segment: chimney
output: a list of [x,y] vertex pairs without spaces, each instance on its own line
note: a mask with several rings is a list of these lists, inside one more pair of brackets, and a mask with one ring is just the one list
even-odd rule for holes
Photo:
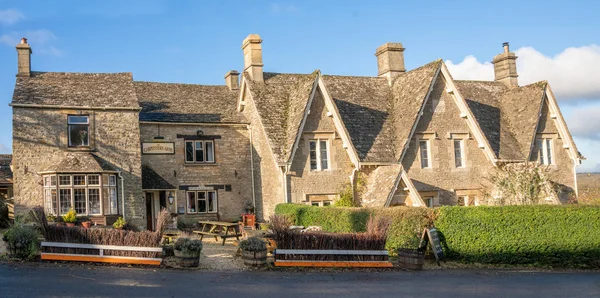
[[385,43],[385,44],[377,48],[375,55],[377,57],[378,69],[378,77],[387,77],[390,82],[398,75],[405,72],[404,57],[403,53],[405,49],[401,43]]
[[516,65],[516,59],[518,58],[514,53],[510,51],[508,42],[504,42],[503,45],[504,52],[500,54],[495,56],[493,60],[495,76],[495,80],[503,83],[509,87],[518,87],[518,77]]
[[31,74],[31,56],[32,50],[28,43],[26,38],[22,38],[20,44],[17,45],[16,48],[18,56],[18,71],[17,76],[29,77]]
[[224,76],[226,83],[227,87],[231,90],[238,90],[239,88],[239,72],[238,72],[235,70],[231,70]]
[[263,82],[263,71],[262,50],[261,45],[262,41],[258,34],[250,34],[244,39],[242,47],[244,55],[244,71],[248,73],[253,81],[258,82]]

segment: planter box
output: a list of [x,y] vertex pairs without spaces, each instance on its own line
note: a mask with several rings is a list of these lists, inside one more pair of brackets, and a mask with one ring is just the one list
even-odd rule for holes
[[249,251],[243,250],[242,253],[242,258],[244,262],[245,265],[252,266],[258,266],[265,265],[266,263],[267,254],[267,250],[254,252],[256,251]]
[[179,266],[186,267],[197,267],[199,266],[199,262],[201,251],[202,250],[200,250],[196,252],[183,252],[179,250],[174,250],[174,254],[177,259],[177,263]]
[[398,249],[398,264],[400,268],[412,270],[422,270],[424,261],[424,252],[418,250],[412,249]]

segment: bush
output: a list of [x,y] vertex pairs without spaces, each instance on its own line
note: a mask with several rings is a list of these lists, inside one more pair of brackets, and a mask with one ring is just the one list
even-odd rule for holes
[[16,224],[4,233],[3,240],[7,243],[12,255],[19,258],[24,259],[32,259],[36,257],[39,250],[39,243],[37,230],[31,226],[27,226],[19,224]]
[[446,242],[445,254],[448,258],[462,261],[498,264],[530,264],[540,266],[549,266],[591,268],[600,269],[600,208],[588,206],[515,206],[493,207],[488,206],[472,207],[444,207],[440,208],[436,226],[442,232]]
[[76,223],[77,221],[77,215],[75,210],[74,209],[70,209],[67,214],[66,213],[63,217],[63,221],[66,223]]
[[127,222],[122,218],[124,217],[120,216],[115,221],[113,224],[113,228],[117,229],[121,229],[125,227],[127,224]]
[[3,201],[0,198],[0,228],[4,228],[9,227],[10,222],[9,219],[9,215],[8,204]]
[[249,239],[243,240],[239,243],[239,248],[245,251],[254,251],[252,252],[264,251],[267,249],[265,241],[257,237],[250,237]]
[[197,252],[201,251],[203,247],[203,243],[199,240],[195,240],[187,238],[178,238],[174,245],[174,249],[180,251],[184,253],[193,252]]

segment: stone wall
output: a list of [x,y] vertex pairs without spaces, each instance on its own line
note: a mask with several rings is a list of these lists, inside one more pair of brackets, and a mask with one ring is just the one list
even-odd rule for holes
[[[489,171],[493,169],[493,165],[486,156],[471,132],[465,119],[461,118],[459,109],[451,95],[446,92],[446,83],[440,75],[435,84],[419,122],[413,138],[410,142],[409,148],[402,162],[403,165],[419,192],[437,192],[438,196],[434,201],[434,205],[457,205],[457,192],[481,188]],[[464,138],[464,146],[466,165],[463,169],[455,167],[453,141],[451,137]],[[431,168],[421,168],[419,153],[419,139],[430,139]]]
[[[178,189],[181,186],[197,186],[218,185],[226,188],[217,187],[218,214],[187,214],[187,203],[186,190],[177,190],[173,204],[168,204],[171,212],[177,212],[183,207],[186,213],[178,215],[187,220],[209,219],[214,220],[231,220],[238,219],[244,210],[244,201],[252,201],[252,193],[249,132],[245,125],[175,125],[153,124],[140,124],[142,142],[173,142],[175,146],[175,155],[142,155],[142,163],[149,166],[158,174]],[[177,138],[178,134],[184,136],[196,136],[198,130],[201,130],[204,137],[214,137],[215,163],[185,164],[185,138]],[[163,136],[164,140],[154,140],[154,136]]]
[[[58,163],[70,152],[77,152],[82,150],[68,147],[67,124],[67,116],[75,114],[90,114],[90,149],[85,152],[91,152],[121,172],[124,182],[125,216],[127,221],[139,227],[145,227],[145,205],[142,197],[141,186],[141,158],[139,140],[138,112],[134,111],[61,110],[55,109],[19,108],[13,107],[13,153],[15,210],[16,214],[22,214],[34,206],[43,205],[43,196],[42,177],[39,173],[54,164]],[[119,194],[119,205],[122,198]],[[119,180],[119,189],[121,184]]]

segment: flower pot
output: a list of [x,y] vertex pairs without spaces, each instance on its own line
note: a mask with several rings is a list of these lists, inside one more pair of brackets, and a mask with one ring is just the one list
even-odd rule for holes
[[400,248],[398,251],[398,263],[399,267],[403,269],[416,270],[422,270],[424,261],[424,252],[418,250],[412,249],[404,249]]
[[66,226],[69,227],[75,227],[75,223],[66,223]]
[[184,252],[179,250],[174,250],[174,254],[177,259],[177,263],[179,266],[186,267],[197,267],[199,264],[199,262],[201,250],[189,252],[189,251]]
[[87,229],[88,228],[90,228],[92,223],[91,221],[84,221],[83,223],[82,221],[82,226]]
[[249,251],[243,250],[242,253],[242,258],[244,262],[245,265],[252,266],[258,266],[265,265],[266,263],[267,254],[267,250],[261,251]]

